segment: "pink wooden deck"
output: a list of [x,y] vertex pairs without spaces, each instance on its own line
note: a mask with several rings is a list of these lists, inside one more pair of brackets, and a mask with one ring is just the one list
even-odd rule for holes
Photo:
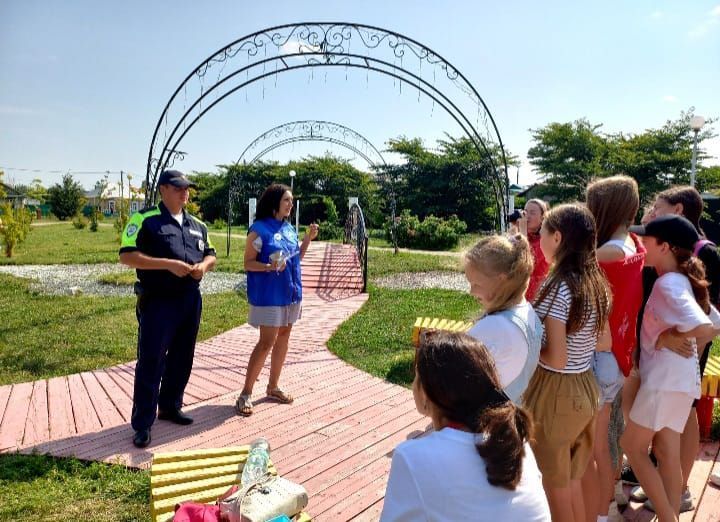
[[[295,326],[281,383],[297,397],[293,405],[281,405],[261,399],[256,401],[255,413],[249,419],[235,416],[233,403],[243,383],[246,363],[257,338],[256,330],[245,324],[197,345],[193,372],[185,395],[186,409],[196,420],[189,428],[158,420],[153,428],[153,444],[145,450],[135,449],[131,442],[133,432],[129,426],[134,363],[57,378],[0,387],[0,452],[34,452],[116,463],[142,468],[149,466],[153,451],[159,452],[242,444],[260,435],[267,437],[272,445],[272,459],[281,473],[305,486],[310,494],[309,513],[317,520],[376,520],[381,510],[393,447],[408,438],[419,436],[427,430],[429,421],[416,413],[411,392],[355,369],[330,353],[324,345],[338,326],[362,306],[368,296],[359,294],[357,260],[344,246],[315,243],[304,261],[305,298],[302,320]],[[717,442],[703,444],[689,484],[700,505],[696,511],[682,516],[682,521],[720,521],[720,489],[706,483],[710,470],[720,471]],[[652,515],[633,504],[626,512],[628,520],[652,520]],[[261,397],[267,381],[267,366],[255,387],[257,398]]]

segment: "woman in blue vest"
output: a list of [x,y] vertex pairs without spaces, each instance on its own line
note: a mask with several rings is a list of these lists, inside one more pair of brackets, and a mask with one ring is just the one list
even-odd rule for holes
[[253,407],[251,398],[253,386],[259,376],[268,354],[272,349],[270,376],[266,392],[268,397],[279,402],[288,404],[293,402],[293,397],[279,388],[278,383],[282,367],[287,353],[289,339],[293,323],[300,319],[302,310],[302,287],[300,262],[310,243],[318,234],[318,226],[312,223],[301,244],[294,228],[287,220],[293,208],[293,196],[288,186],[273,183],[265,191],[259,200],[254,223],[249,229],[245,247],[244,266],[247,276],[247,292],[249,304],[249,324],[260,329],[260,337],[250,357],[244,386],[235,406],[238,414],[244,416],[252,415]]

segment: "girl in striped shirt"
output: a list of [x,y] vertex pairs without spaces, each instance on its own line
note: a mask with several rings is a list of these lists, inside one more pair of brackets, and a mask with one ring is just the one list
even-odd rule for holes
[[551,274],[539,291],[534,308],[546,327],[538,366],[525,394],[525,402],[536,423],[535,440],[532,447],[543,476],[543,484],[554,521],[586,520],[581,481],[592,453],[594,434],[594,417],[598,407],[598,389],[591,368],[593,356],[608,319],[610,306],[610,291],[596,259],[596,231],[594,217],[585,207],[575,204],[566,204],[554,208],[546,216],[542,226],[540,244],[545,258],[553,267]]

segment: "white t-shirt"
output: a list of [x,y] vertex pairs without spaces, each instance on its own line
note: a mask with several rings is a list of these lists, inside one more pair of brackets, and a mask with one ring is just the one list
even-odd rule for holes
[[669,272],[659,277],[655,282],[645,308],[643,316],[640,339],[641,352],[640,357],[640,372],[642,384],[649,389],[687,393],[695,398],[700,398],[700,379],[697,350],[692,357],[686,358],[666,348],[656,349],[655,345],[660,334],[667,329],[675,327],[681,332],[686,332],[705,324],[720,327],[720,316],[715,308],[711,306],[711,313],[709,318],[697,303],[690,283],[685,275],[675,272]]
[[[597,346],[598,334],[594,330],[597,313],[593,308],[590,313],[587,320],[580,329],[567,336],[567,362],[565,368],[561,370],[546,366],[540,360],[539,365],[551,371],[563,373],[582,373],[590,368],[594,352]],[[552,289],[551,289],[542,302],[535,304],[535,311],[543,322],[547,316],[567,324],[573,297],[566,282],[562,281]],[[543,337],[542,346],[546,346],[546,327]],[[538,295],[542,293],[542,288],[538,291]]]
[[[482,318],[471,327],[467,334],[479,340],[486,346],[493,357],[502,387],[507,387],[512,381],[518,377],[527,360],[529,349],[526,337],[516,325],[506,317],[499,315],[489,315]],[[532,307],[526,300],[513,308],[525,320],[526,324],[534,325],[536,314]]]
[[178,222],[178,223],[182,228],[183,222],[183,212],[181,211],[180,213],[176,214],[171,214],[174,219]]
[[530,446],[526,443],[522,471],[522,478],[514,491],[490,485],[487,480],[486,467],[474,444],[474,434],[449,428],[445,428],[421,438],[404,442],[394,450],[383,510],[380,520],[384,522],[447,521],[550,521],[549,509],[542,485],[541,476]]

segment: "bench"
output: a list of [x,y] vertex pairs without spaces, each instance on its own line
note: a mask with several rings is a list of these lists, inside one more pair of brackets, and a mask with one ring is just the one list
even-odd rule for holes
[[720,397],[720,356],[714,356],[710,355],[708,359],[701,385],[701,398],[696,406],[701,438],[709,438],[712,425],[712,416],[715,399]]
[[[243,467],[249,451],[249,445],[216,449],[190,450],[154,454],[150,471],[151,501],[151,522],[167,522],[173,519],[175,505],[183,501],[190,501],[205,503],[213,503],[233,485],[239,483]],[[295,518],[293,522],[312,522],[309,515],[302,513]],[[277,474],[274,464],[269,463],[269,473]]]
[[423,317],[417,317],[412,330],[412,344],[416,347],[418,347],[421,333],[426,330],[444,330],[452,332],[466,332],[472,327],[473,323],[471,322],[451,320],[450,319]]

